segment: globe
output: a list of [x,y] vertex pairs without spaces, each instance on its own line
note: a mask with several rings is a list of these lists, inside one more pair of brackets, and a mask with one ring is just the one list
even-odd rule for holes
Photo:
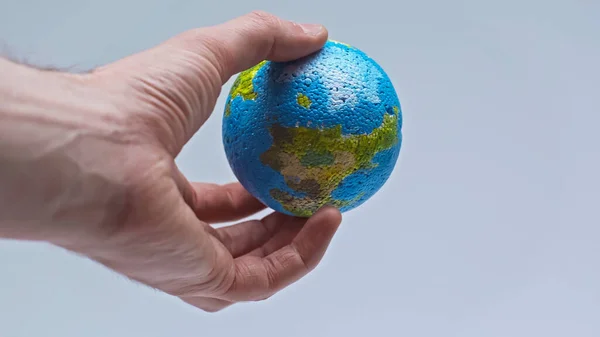
[[238,75],[229,92],[223,116],[222,137],[227,160],[235,176],[250,193],[274,211],[300,217],[309,217],[324,205],[331,205],[343,212],[356,208],[377,193],[391,175],[398,159],[402,140],[402,113],[399,100],[390,79],[381,67],[361,50],[340,42],[328,40],[321,50],[303,58],[289,62],[264,61]]

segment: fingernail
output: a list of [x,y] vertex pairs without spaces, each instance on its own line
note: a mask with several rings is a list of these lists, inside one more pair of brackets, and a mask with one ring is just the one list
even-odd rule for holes
[[314,36],[319,35],[324,29],[324,27],[322,25],[318,24],[300,24],[300,26],[306,34]]

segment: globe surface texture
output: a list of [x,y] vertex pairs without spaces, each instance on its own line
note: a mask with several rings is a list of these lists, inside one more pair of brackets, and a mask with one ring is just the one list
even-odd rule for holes
[[402,139],[402,113],[399,100],[390,79],[377,63],[360,50],[342,43],[329,40],[320,51],[296,61],[286,62],[264,61],[238,75],[227,97],[223,119],[223,142],[228,162],[238,180],[253,195],[270,208],[286,214],[308,217],[324,205],[332,205],[344,213],[362,204],[379,190],[391,175],[399,155]]

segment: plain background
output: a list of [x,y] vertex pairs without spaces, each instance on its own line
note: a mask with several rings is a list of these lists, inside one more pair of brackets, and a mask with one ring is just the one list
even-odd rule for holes
[[[403,148],[395,172],[380,192],[363,206],[345,215],[344,223],[319,269],[266,302],[237,305],[217,314],[206,314],[170,297],[134,283],[90,261],[49,246],[6,241],[0,242],[0,337],[62,336],[117,337],[194,336],[412,336],[510,337],[525,336],[600,336],[600,243],[598,138],[600,73],[600,5],[596,0],[548,1],[425,1],[377,0],[281,1],[103,0],[0,0],[0,36],[5,52],[39,65],[70,66],[83,70],[101,65],[154,45],[189,28],[214,24],[259,8],[291,20],[325,23],[332,38],[357,46],[378,61],[394,81],[404,111]],[[228,83],[212,118],[180,155],[178,162],[189,179],[224,183],[233,179],[221,145],[221,116]]]

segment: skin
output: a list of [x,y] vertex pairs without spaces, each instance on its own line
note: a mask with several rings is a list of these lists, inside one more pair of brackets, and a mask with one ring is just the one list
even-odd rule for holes
[[[327,30],[320,25],[299,25],[263,12],[254,12],[219,25],[187,31],[152,48],[83,74],[36,69],[0,58],[0,214],[0,237],[47,242],[95,260],[132,279],[170,294],[205,311],[214,312],[238,302],[264,300],[303,277],[318,265],[341,222],[341,214],[336,208],[324,207],[307,220],[273,213],[260,220],[242,220],[265,208],[237,183],[221,185],[188,181],[173,162],[182,148],[211,115],[222,86],[230,77],[265,60],[284,61],[296,59],[318,50],[327,40]],[[237,224],[216,229],[210,225],[239,220]]]

